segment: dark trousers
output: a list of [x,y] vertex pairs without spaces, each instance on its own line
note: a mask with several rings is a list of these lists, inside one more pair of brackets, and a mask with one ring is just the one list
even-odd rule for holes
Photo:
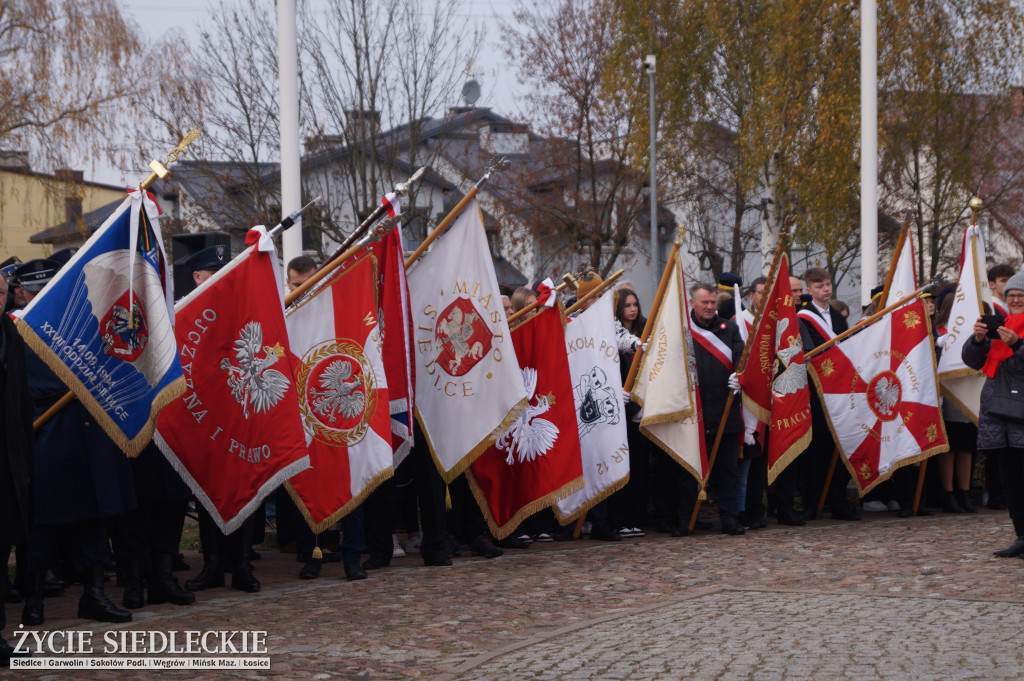
[[110,560],[109,539],[106,518],[83,520],[63,525],[34,525],[30,528],[29,551],[29,569],[45,571],[51,567],[59,542],[68,541],[69,557],[76,572],[87,575],[95,568],[106,564]]
[[393,551],[392,535],[395,531],[396,519],[396,489],[394,476],[382,483],[369,495],[364,503],[364,521],[365,541],[369,552],[370,558],[385,565],[389,564]]
[[751,462],[747,474],[747,484],[745,502],[745,514],[751,520],[763,520],[766,516],[765,494],[767,473],[766,468],[766,458],[761,455],[760,445],[744,445],[744,456],[749,458]]
[[1004,502],[1006,505],[1017,536],[1024,537],[1024,448],[1006,448],[998,450],[989,450],[988,454],[995,454],[998,461]]
[[639,431],[639,425],[629,420],[627,424],[627,439],[629,450],[630,474],[627,484],[609,498],[610,509],[614,526],[630,528],[641,526],[648,501],[648,493],[650,462],[650,441]]
[[655,516],[655,524],[662,529],[667,529],[678,525],[679,473],[682,467],[659,447],[650,447],[652,452],[650,473],[651,483],[651,493]]
[[[813,437],[806,451],[800,457],[804,459],[802,487],[805,510],[816,511],[819,499],[825,484],[828,470],[836,450],[836,446],[819,398],[815,393],[811,400]],[[832,512],[849,510],[850,506],[846,496],[846,487],[850,480],[849,472],[841,460],[837,460],[826,497],[826,503]]]
[[148,503],[143,501],[137,509],[123,513],[116,518],[115,523],[118,538],[115,544],[118,566],[125,567],[132,563],[137,563],[144,574],[148,574],[158,555],[167,555],[172,559],[178,555],[181,535],[188,502],[182,501],[163,501]]
[[468,544],[481,535],[487,532],[486,522],[469,486],[467,478],[465,474],[458,477],[448,486],[452,504],[452,508],[448,515],[448,526],[452,535],[461,543]]
[[[721,440],[714,464],[711,470],[709,478],[709,494],[715,501],[719,509],[720,516],[723,526],[738,524],[738,504],[737,500],[738,486],[738,456],[740,440],[740,433],[725,433]],[[715,433],[706,433],[707,442],[714,442]]]
[[415,431],[415,443],[405,460],[401,463],[395,474],[396,485],[406,485],[411,481],[418,499],[422,538],[420,552],[425,562],[443,561],[447,556],[444,546],[444,540],[447,533],[447,525],[445,509],[445,486],[431,455],[424,437],[417,424]]

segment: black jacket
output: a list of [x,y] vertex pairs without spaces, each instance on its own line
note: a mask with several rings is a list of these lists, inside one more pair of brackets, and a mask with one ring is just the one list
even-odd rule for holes
[[34,463],[34,439],[32,425],[32,405],[28,390],[24,343],[14,324],[6,314],[0,314],[0,544],[19,543],[27,539],[29,523],[29,485]]
[[[800,319],[801,337],[804,351],[807,352],[817,347],[822,344],[827,340],[810,324]],[[829,308],[832,330],[837,335],[848,330],[849,327],[846,318],[840,313],[830,306]],[[821,313],[813,303],[807,303],[799,309],[808,310],[821,317]]]
[[[718,430],[729,393],[728,379],[731,372],[717,358],[713,356],[695,339],[693,344],[705,432],[713,434]],[[706,325],[699,323],[695,315],[691,311],[691,321],[694,326],[699,326],[711,332],[732,350],[734,367],[741,357],[744,345],[735,321],[727,320],[717,316]],[[743,429],[741,406],[738,399],[734,399],[725,428],[725,433],[741,433]]]

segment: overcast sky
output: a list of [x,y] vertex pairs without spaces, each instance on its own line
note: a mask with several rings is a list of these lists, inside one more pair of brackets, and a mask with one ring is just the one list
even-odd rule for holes
[[[521,88],[516,81],[514,70],[505,64],[500,47],[500,36],[496,17],[510,20],[512,3],[507,0],[465,0],[461,15],[467,24],[475,22],[483,25],[487,33],[474,75],[483,88],[477,106],[490,106],[504,115],[514,116],[517,112],[517,94]],[[149,39],[155,40],[168,30],[181,29],[194,43],[198,41],[200,25],[207,24],[220,5],[206,0],[178,0],[174,3],[159,3],[152,0],[120,0],[125,13],[136,21]],[[115,184],[136,182],[138,178],[126,177],[118,170],[97,168],[95,172],[85,171],[93,180]],[[326,0],[310,0],[313,5],[327,5]],[[158,156],[167,150],[153,150],[154,155]]]

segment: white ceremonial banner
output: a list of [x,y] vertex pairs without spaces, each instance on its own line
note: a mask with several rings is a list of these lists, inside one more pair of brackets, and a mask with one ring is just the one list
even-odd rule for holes
[[474,198],[452,225],[407,271],[413,319],[416,374],[416,412],[434,459],[443,478],[449,483],[470,465],[495,440],[495,431],[504,431],[527,401],[525,387],[510,336],[478,203]]
[[558,502],[554,509],[562,524],[567,524],[584,514],[592,507],[626,484],[629,477],[629,455],[622,384],[614,323],[614,292],[608,291],[588,308],[570,321],[566,330],[566,346],[573,389],[583,464],[584,488]]
[[663,302],[658,310],[646,350],[643,354],[632,391],[633,398],[645,408],[640,427],[641,431],[698,479],[703,481],[707,473],[707,462],[698,402],[695,367],[691,367],[692,353],[688,347],[689,314],[681,266],[677,257],[672,270]]
[[938,374],[943,397],[950,400],[961,412],[977,424],[980,407],[980,396],[985,377],[981,372],[966,366],[961,357],[962,347],[973,334],[973,324],[984,311],[983,302],[991,302],[991,292],[987,284],[985,247],[982,234],[976,225],[971,225],[965,232],[962,251],[960,276],[942,344],[942,353],[938,363]]

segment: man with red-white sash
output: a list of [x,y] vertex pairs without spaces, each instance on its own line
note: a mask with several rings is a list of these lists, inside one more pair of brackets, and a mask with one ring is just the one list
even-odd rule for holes
[[[829,304],[832,293],[831,275],[824,268],[812,267],[805,272],[803,277],[811,300],[804,303],[796,312],[800,322],[802,340],[805,354],[848,329],[847,319]],[[812,440],[806,451],[801,455],[802,487],[806,516],[810,519],[816,517],[818,499],[825,482],[829,465],[836,447],[822,404],[821,397],[811,384]],[[846,496],[846,487],[850,479],[846,466],[836,465],[826,500],[834,519],[847,520],[860,520],[859,513],[850,504]]]
[[[713,284],[695,284],[690,290],[691,326],[706,443],[713,443],[731,390],[738,388],[734,365],[741,357],[744,346],[736,322],[719,317],[717,311],[717,287]],[[738,450],[743,431],[743,423],[740,405],[735,403],[727,416],[725,429],[710,476],[709,493],[719,507],[722,533],[733,535],[745,534],[739,520],[737,497],[738,479]]]

